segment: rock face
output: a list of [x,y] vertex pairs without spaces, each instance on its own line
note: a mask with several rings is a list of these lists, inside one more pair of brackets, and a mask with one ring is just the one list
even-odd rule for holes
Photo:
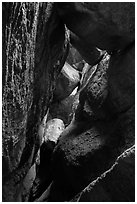
[[26,174],[34,161],[36,153],[39,147],[39,138],[37,133],[37,129],[42,119],[46,113],[49,105],[52,100],[53,92],[55,85],[55,80],[61,69],[65,61],[67,46],[67,41],[65,41],[65,29],[63,24],[58,17],[53,3],[8,3],[4,2],[2,6],[3,16],[2,28],[3,28],[2,38],[3,50],[2,48],[3,56],[3,125],[3,155],[2,159],[3,175],[3,201],[22,201],[18,197],[22,182]]
[[133,146],[127,150],[122,154],[120,155],[113,166],[94,181],[91,183],[78,195],[71,201],[80,202],[113,202],[130,202],[130,201],[134,202],[135,200],[135,191],[134,193],[135,179],[134,177],[135,173],[135,146]]
[[[135,100],[134,96],[135,92],[134,86],[135,80],[134,66],[135,61],[134,50],[134,3],[83,3],[58,3],[58,12],[69,29],[82,39],[94,45],[102,49],[106,50],[111,54],[109,63],[104,63],[104,59],[96,67],[80,92],[79,100],[80,102],[75,113],[75,117],[69,126],[63,132],[55,149],[53,157],[53,179],[54,183],[51,187],[49,201],[67,201],[73,198],[73,196],[85,188],[89,183],[93,181],[114,164],[118,156],[124,151],[134,145],[135,135],[135,105]],[[132,203],[133,196],[130,196],[124,200],[130,200]],[[132,190],[134,193],[134,185],[131,185]],[[123,19],[127,22],[123,26]],[[115,200],[113,197],[111,201]]]
[[60,74],[56,82],[56,87],[54,93],[54,99],[52,100],[56,101],[60,101],[68,97],[72,92],[78,85],[80,80],[80,76],[79,71],[76,70],[66,62],[62,69]]

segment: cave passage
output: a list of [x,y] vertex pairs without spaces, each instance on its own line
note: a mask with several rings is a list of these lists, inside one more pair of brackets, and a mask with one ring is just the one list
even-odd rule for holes
[[135,202],[135,196],[135,2],[129,2],[25,2],[2,2],[2,132],[2,202],[9,202],[122,202]]

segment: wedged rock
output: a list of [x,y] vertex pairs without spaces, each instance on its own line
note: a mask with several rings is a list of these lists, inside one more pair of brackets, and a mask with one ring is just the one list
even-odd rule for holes
[[51,155],[56,144],[58,139],[65,128],[64,122],[61,119],[55,118],[50,120],[45,124],[43,138],[43,142],[40,148],[40,156],[39,171],[38,176],[40,176],[43,180],[45,176],[47,178],[46,172],[49,167],[50,169],[50,165]]
[[3,173],[3,201],[18,201],[18,195],[24,178],[28,171],[34,163],[37,151],[40,145],[40,139],[37,133],[39,124],[46,113],[49,105],[52,100],[54,86],[56,78],[65,62],[67,50],[67,39],[65,39],[65,27],[58,17],[53,3],[30,3],[20,2],[8,3],[4,2],[2,5],[3,9],[2,35],[3,43],[2,49],[3,57],[3,65],[2,63],[3,75],[3,121],[3,159]]
[[55,118],[53,119],[48,121],[46,124],[44,132],[44,139],[45,143],[47,141],[52,141],[56,143],[60,135],[63,131],[65,127],[64,124],[64,123],[61,119]]
[[62,69],[60,74],[56,82],[56,87],[54,91],[54,96],[53,100],[54,102],[56,101],[60,101],[68,97],[72,92],[78,85],[80,80],[80,76],[79,71],[78,71],[71,66],[66,62]]
[[[41,168],[44,173],[45,169],[43,167],[47,165],[48,166],[46,163],[47,159],[49,161],[54,148],[60,135],[63,131],[65,128],[64,122],[60,119],[59,118],[55,118],[50,120],[48,120],[48,117],[49,111],[48,112],[44,118],[43,118],[42,122],[39,127],[38,133],[40,138],[40,148],[38,152],[36,160],[36,166],[37,164],[38,168]],[[41,176],[43,175],[38,175]]]
[[135,146],[133,146],[127,150],[122,154],[120,155],[113,166],[94,181],[88,185],[85,189],[72,200],[70,201],[75,202],[135,202]]

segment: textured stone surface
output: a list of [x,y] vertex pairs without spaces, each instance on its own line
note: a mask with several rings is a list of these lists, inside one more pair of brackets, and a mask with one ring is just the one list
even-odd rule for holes
[[64,132],[55,150],[54,155],[54,164],[53,168],[54,176],[54,185],[51,194],[51,202],[56,200],[60,201],[67,200],[71,199],[74,195],[82,190],[91,181],[92,181],[102,173],[111,167],[117,157],[120,153],[128,148],[134,144],[134,108],[126,113],[120,115],[118,119],[111,119],[110,122],[104,121],[90,121],[73,122]]
[[113,166],[94,181],[87,186],[83,191],[72,200],[72,202],[123,202],[135,202],[135,146],[133,146],[127,150],[117,158],[117,159]]
[[3,3],[3,32],[2,36],[3,40],[3,68],[3,118],[3,164],[3,201],[17,201],[19,191],[21,182],[32,164],[40,143],[38,138],[37,129],[47,111],[48,106],[52,100],[53,90],[55,86],[55,80],[61,69],[64,63],[66,55],[65,28],[57,16],[53,3]]
[[44,140],[45,142],[49,140],[54,142],[56,143],[60,135],[63,131],[65,127],[63,121],[61,119],[55,118],[50,120],[46,123],[46,124],[44,132]]
[[[134,84],[135,80],[134,75],[134,22],[135,14],[134,3],[115,3],[73,3],[64,3],[24,3],[3,3],[3,31],[2,35],[3,55],[3,118],[3,201],[22,201],[21,195],[26,192],[20,192],[23,180],[26,174],[33,164],[37,150],[40,144],[40,139],[37,134],[39,125],[46,113],[53,96],[53,91],[55,87],[55,81],[63,65],[67,53],[67,49],[64,45],[65,35],[65,29],[63,23],[82,41],[93,47],[97,47],[108,52],[111,56],[108,68],[104,70],[105,66],[102,62],[93,70],[91,70],[91,76],[81,88],[79,100],[79,104],[72,122],[63,132],[53,154],[52,169],[53,175],[48,178],[53,180],[48,201],[67,201],[69,200],[113,165],[120,154],[134,144],[135,119],[134,112]],[[134,188],[133,181],[129,185]],[[50,151],[53,152],[54,144]],[[111,201],[116,200],[112,196]],[[131,195],[129,202],[134,195]],[[56,11],[58,12],[59,18],[58,17]],[[122,185],[121,181],[120,190]]]

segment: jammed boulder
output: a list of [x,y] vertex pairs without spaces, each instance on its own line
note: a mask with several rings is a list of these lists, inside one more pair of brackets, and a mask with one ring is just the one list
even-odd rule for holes
[[56,85],[54,93],[54,99],[53,97],[54,102],[56,101],[60,101],[64,99],[69,96],[72,92],[78,85],[80,80],[80,76],[79,71],[78,71],[71,66],[66,62],[62,69],[60,74],[56,82]]
[[55,85],[55,80],[65,62],[67,51],[67,42],[65,39],[65,27],[58,17],[53,3],[8,3],[4,2],[2,6],[3,16],[2,21],[3,19],[2,26],[3,30],[2,34],[3,44],[2,50],[3,54],[3,78],[3,139],[3,155],[2,159],[3,175],[3,201],[22,201],[18,197],[22,182],[26,174],[31,167],[35,159],[35,156],[40,144],[38,133],[38,127],[47,111],[48,107],[52,100],[53,92]]
[[44,140],[45,142],[49,140],[50,141],[52,141],[56,143],[60,135],[63,131],[65,127],[63,121],[61,119],[55,118],[53,119],[48,121],[46,124],[44,132]]

